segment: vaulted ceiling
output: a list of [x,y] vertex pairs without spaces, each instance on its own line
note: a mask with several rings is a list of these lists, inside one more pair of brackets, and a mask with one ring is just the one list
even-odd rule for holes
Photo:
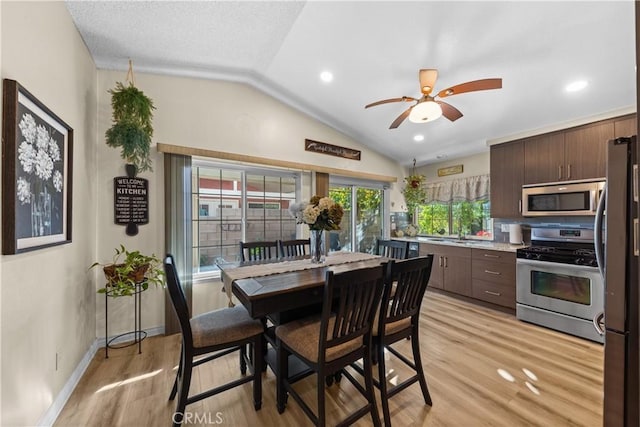
[[[608,114],[635,111],[635,36],[634,1],[550,2],[365,1],[239,1],[66,1],[68,8],[99,69],[126,70],[129,57],[138,71],[245,82],[337,129],[377,151],[409,166],[414,157],[419,165],[486,151],[486,142]],[[406,120],[396,129],[388,129],[393,120],[413,103],[391,103],[365,109],[365,105],[378,100],[404,96],[419,98],[418,69],[435,68],[439,72],[434,91],[472,80],[497,77],[503,78],[503,89],[473,92],[445,98],[464,115],[453,123],[443,117],[432,122],[419,124]],[[564,86],[577,80],[587,81],[585,90],[567,93]],[[322,71],[330,71],[334,78],[329,84],[319,79]],[[421,142],[414,141],[415,134],[425,137]]]

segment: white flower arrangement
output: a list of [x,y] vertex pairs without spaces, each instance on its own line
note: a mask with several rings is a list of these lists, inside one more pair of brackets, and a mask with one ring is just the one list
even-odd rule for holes
[[343,215],[343,208],[328,197],[313,196],[308,204],[303,202],[293,203],[289,208],[290,215],[294,218],[298,224],[307,224],[311,230],[339,230],[339,226]]
[[18,126],[24,139],[20,144],[18,150],[18,159],[26,176],[20,176],[17,180],[17,198],[21,204],[30,204],[39,194],[32,186],[37,187],[41,182],[47,189],[49,179],[55,192],[62,192],[63,178],[61,171],[55,168],[55,162],[60,162],[61,158],[60,148],[44,125],[37,125],[35,120],[31,114],[24,113]]

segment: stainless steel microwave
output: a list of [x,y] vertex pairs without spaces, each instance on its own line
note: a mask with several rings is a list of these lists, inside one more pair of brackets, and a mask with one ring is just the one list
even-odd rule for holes
[[544,216],[594,216],[600,195],[605,185],[605,179],[598,180],[584,180],[528,185],[523,186],[522,191],[523,215],[527,217]]

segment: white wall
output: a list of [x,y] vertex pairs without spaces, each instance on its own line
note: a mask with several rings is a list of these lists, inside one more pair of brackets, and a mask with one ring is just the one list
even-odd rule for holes
[[[74,129],[72,243],[20,254],[0,257],[0,300],[1,320],[0,324],[2,397],[2,411],[0,422],[3,426],[35,425],[51,404],[95,339],[95,306],[94,291],[87,268],[93,260],[95,252],[97,195],[95,190],[96,80],[95,66],[66,9],[63,2],[0,2],[1,20],[1,77],[16,80]],[[56,371],[56,353],[58,353],[58,367]]]
[[[368,149],[359,143],[245,84],[136,73],[134,61],[135,85],[152,99],[157,109],[154,114],[154,142],[248,155],[386,175],[397,176],[400,184],[405,174],[404,168],[385,157]],[[110,97],[107,91],[126,77],[126,72],[99,70],[98,75],[98,154],[100,161],[98,176],[98,260],[109,260],[115,247],[122,243],[131,248],[162,255],[164,250],[163,185],[162,154],[154,152],[154,172],[140,175],[149,180],[150,196],[150,223],[140,227],[140,234],[135,237],[125,236],[124,227],[113,225],[113,177],[124,175],[123,163],[118,151],[106,146],[103,135],[111,125]],[[152,290],[143,294],[143,328],[163,326],[164,318],[163,291]],[[362,150],[362,161],[356,161],[304,151],[305,138]],[[130,306],[109,306],[109,335],[131,329]],[[103,296],[98,296],[96,334],[100,337],[104,336],[104,319]],[[403,200],[396,182],[393,200]],[[101,287],[102,277],[97,278]]]

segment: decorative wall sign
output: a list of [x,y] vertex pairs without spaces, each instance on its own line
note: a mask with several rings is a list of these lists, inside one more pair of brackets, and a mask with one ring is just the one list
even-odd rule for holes
[[126,176],[128,177],[114,177],[114,222],[118,225],[126,225],[126,235],[136,235],[138,232],[138,225],[143,225],[149,222],[148,183],[148,179]]
[[443,168],[439,168],[437,171],[439,177],[458,174],[463,173],[463,166],[461,163],[460,165],[456,165],[448,167]]
[[2,201],[3,208],[2,223],[2,254],[13,254],[71,242],[71,231],[73,135],[73,129],[64,122],[16,81],[4,78],[3,85]]
[[344,147],[337,146],[326,143],[315,141],[309,139],[305,139],[305,151],[310,151],[318,153],[336,156],[359,161],[361,158],[361,151],[348,148]]

